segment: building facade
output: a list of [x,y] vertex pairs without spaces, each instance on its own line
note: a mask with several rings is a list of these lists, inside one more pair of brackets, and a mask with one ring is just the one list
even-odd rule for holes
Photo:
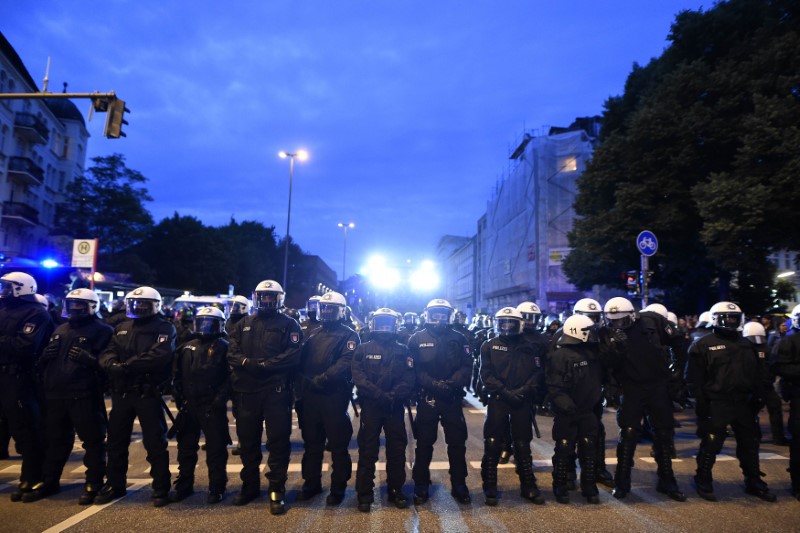
[[[499,179],[488,203],[486,213],[478,219],[476,234],[465,241],[462,248],[449,251],[440,248],[439,260],[445,273],[446,292],[456,302],[469,302],[474,310],[491,313],[505,306],[515,306],[526,300],[534,301],[546,312],[557,313],[570,308],[579,299],[589,295],[579,291],[567,280],[561,265],[570,250],[567,236],[572,227],[575,215],[572,207],[577,190],[576,183],[592,154],[599,127],[599,116],[578,120],[568,128],[552,128],[544,135],[525,134],[510,155],[510,169]],[[472,294],[464,292],[471,286]]]
[[[0,99],[0,251],[4,261],[34,265],[57,247],[53,234],[56,226],[56,205],[64,200],[67,185],[84,171],[89,134],[82,115],[70,100],[52,99]],[[39,93],[39,89],[14,49],[0,32],[0,93]]]

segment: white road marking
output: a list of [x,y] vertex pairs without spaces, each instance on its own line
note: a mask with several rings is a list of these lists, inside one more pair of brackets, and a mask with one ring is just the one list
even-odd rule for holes
[[76,525],[88,518],[119,501],[132,493],[136,492],[149,484],[149,481],[135,480],[136,482],[127,488],[127,495],[103,505],[93,505],[81,512],[45,530],[44,533],[58,533]]

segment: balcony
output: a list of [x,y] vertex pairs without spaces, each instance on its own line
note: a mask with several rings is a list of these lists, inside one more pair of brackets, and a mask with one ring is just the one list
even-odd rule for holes
[[46,144],[49,139],[49,133],[44,122],[35,115],[28,113],[21,112],[16,114],[14,123],[15,133],[22,138],[32,143],[39,144]]
[[26,185],[36,186],[42,184],[44,180],[44,170],[33,162],[35,161],[28,158],[15,156],[10,158],[8,169],[8,175],[9,179],[14,179]]
[[39,211],[24,203],[7,201],[2,203],[2,222],[5,224],[13,224],[25,226],[36,226],[40,222],[38,217]]

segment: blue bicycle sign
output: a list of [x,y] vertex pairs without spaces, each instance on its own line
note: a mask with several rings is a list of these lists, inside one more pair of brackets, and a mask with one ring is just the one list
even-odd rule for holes
[[637,247],[641,253],[646,256],[651,256],[655,254],[658,248],[658,242],[656,236],[652,232],[645,230],[640,233],[637,237],[636,244],[637,242]]

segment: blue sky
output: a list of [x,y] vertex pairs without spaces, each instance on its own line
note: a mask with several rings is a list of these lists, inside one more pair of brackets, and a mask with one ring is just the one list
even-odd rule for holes
[[[286,228],[289,165],[276,152],[307,148],[311,159],[294,166],[291,235],[305,251],[320,256],[341,275],[343,234],[337,222],[355,222],[347,241],[347,273],[355,272],[372,253],[380,252],[397,261],[431,258],[438,240],[444,234],[472,235],[514,143],[525,130],[569,125],[575,117],[601,114],[604,99],[621,93],[634,61],[643,64],[663,51],[674,14],[684,9],[712,8],[712,3],[687,0],[552,1],[494,0],[387,1],[379,0],[224,2],[166,0],[159,2],[108,0],[104,2],[43,0],[20,2],[5,0],[0,27],[39,84],[51,56],[50,91],[60,92],[67,80],[70,92],[115,91],[131,110],[126,138],[112,141],[102,137],[105,115],[96,115],[90,125],[89,156],[123,153],[129,166],[147,175],[154,202],[147,205],[157,221],[174,213],[195,216],[210,225],[226,224],[232,217],[273,225],[282,237]],[[88,115],[89,101],[75,101]]]

